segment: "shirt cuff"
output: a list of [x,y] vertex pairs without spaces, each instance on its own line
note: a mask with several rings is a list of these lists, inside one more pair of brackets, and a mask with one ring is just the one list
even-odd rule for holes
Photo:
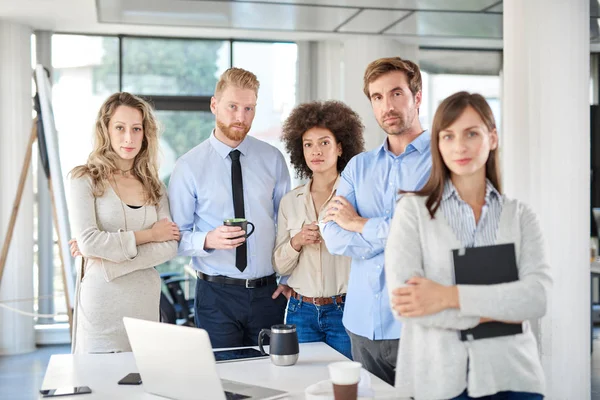
[[300,251],[296,251],[291,244],[291,238],[286,244],[284,247],[286,255],[287,255],[290,257],[296,258],[300,253]]
[[280,276],[280,278],[278,284],[285,285],[287,285],[287,283],[289,279],[289,275],[284,275],[286,276]]
[[481,307],[478,306],[481,304],[481,296],[479,295],[480,291],[479,285],[457,285],[460,309],[459,309],[461,316],[473,316],[482,317],[481,312]]
[[207,256],[213,253],[215,249],[204,250],[204,246],[208,232],[195,232],[192,237],[192,244],[194,252],[194,256],[202,257]]
[[375,242],[379,239],[377,235],[380,223],[382,219],[380,218],[369,218],[365,224],[363,228],[362,233],[364,239],[371,243]]

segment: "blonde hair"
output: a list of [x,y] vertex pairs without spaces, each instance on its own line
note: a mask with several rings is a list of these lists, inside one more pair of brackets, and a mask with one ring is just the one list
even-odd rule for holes
[[74,168],[70,173],[73,178],[88,176],[92,179],[93,195],[98,198],[104,194],[109,177],[118,170],[116,162],[119,158],[111,146],[108,126],[110,120],[119,106],[127,106],[137,109],[142,113],[144,134],[140,151],[135,158],[131,173],[140,180],[144,188],[146,204],[158,205],[163,190],[163,186],[158,176],[158,145],[159,131],[157,121],[151,106],[141,98],[126,92],[119,92],[110,96],[102,105],[97,116],[94,132],[94,147],[88,158],[86,164]]
[[260,84],[255,74],[249,71],[239,68],[233,67],[228,69],[221,75],[219,80],[216,85],[214,97],[218,97],[227,87],[232,86],[243,89],[252,89],[257,97]]
[[412,93],[413,97],[422,90],[422,80],[419,66],[418,65],[408,60],[404,60],[399,57],[393,57],[389,58],[380,58],[370,63],[367,67],[364,74],[364,85],[363,90],[366,96],[370,99],[369,84],[377,79],[384,74],[395,71],[400,71],[405,73],[407,77],[409,87]]

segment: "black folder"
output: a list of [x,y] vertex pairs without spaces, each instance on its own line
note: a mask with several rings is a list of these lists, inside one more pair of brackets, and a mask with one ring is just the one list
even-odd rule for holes
[[[452,250],[453,256],[455,279],[455,284],[470,285],[488,285],[512,282],[519,280],[514,243],[477,247]],[[461,341],[489,338],[512,335],[523,333],[522,324],[513,324],[494,321],[480,324],[474,328],[460,331]]]

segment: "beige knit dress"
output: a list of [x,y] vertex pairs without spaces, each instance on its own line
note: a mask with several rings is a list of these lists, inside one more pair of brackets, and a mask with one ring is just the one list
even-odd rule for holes
[[70,215],[74,235],[84,259],[83,268],[79,264],[77,278],[72,352],[76,354],[90,353],[122,352],[131,350],[122,319],[126,316],[148,320],[158,321],[161,284],[159,275],[154,267],[175,257],[177,253],[177,241],[136,245],[134,231],[151,228],[154,223],[165,217],[171,219],[165,190],[158,206],[143,206],[139,208],[131,208],[122,202],[109,184],[102,197],[93,197],[90,177],[71,179],[71,193]]

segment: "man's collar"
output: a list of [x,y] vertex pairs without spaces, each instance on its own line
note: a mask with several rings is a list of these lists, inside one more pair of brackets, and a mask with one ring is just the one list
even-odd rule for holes
[[220,156],[224,159],[228,157],[230,152],[236,149],[240,151],[243,156],[247,155],[248,149],[251,142],[246,137],[236,148],[232,148],[217,139],[215,135],[215,131],[214,128],[209,138],[210,143]]
[[419,153],[423,153],[425,151],[430,147],[431,139],[431,135],[429,130],[424,130],[421,134],[410,143],[409,146],[413,146]]
[[[418,151],[421,154],[429,148],[431,140],[431,135],[429,130],[424,130],[420,135],[415,138],[412,142],[407,145],[405,152],[411,147]],[[389,149],[388,137],[387,136],[383,143],[378,150],[378,154],[381,154],[383,152],[393,154]]]

